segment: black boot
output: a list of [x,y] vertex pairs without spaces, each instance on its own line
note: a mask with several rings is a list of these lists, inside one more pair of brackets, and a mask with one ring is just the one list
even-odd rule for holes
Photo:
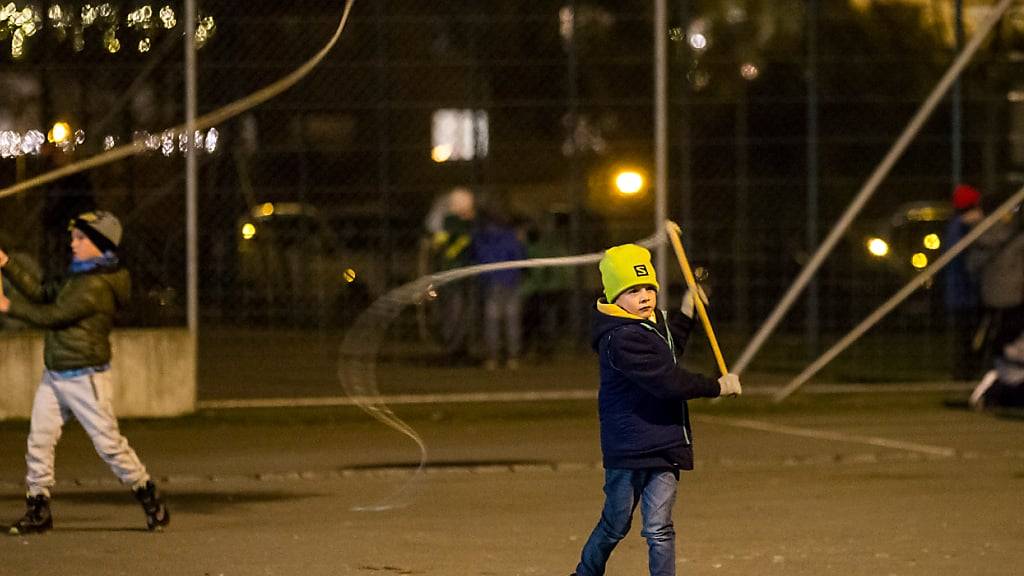
[[142,487],[133,489],[134,496],[140,503],[147,517],[147,526],[150,531],[158,530],[169,524],[170,516],[166,506],[161,502],[154,483],[150,480]]
[[49,505],[49,497],[40,494],[40,495],[26,497],[26,513],[18,522],[11,526],[9,530],[9,534],[14,535],[22,535],[34,533],[44,533],[52,528],[52,517]]

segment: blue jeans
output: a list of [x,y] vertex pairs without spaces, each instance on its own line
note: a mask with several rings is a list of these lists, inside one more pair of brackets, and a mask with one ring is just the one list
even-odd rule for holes
[[581,561],[576,569],[577,576],[603,576],[609,557],[619,541],[624,538],[630,529],[633,514],[638,502],[641,506],[643,526],[641,534],[647,541],[649,549],[649,569],[651,576],[675,576],[675,533],[671,515],[677,493],[678,473],[670,470],[646,470],[606,469],[604,490],[606,497],[601,518],[582,550]]

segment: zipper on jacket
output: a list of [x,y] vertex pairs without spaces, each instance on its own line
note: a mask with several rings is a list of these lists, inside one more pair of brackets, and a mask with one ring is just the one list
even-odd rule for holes
[[641,322],[641,326],[653,332],[666,342],[670,350],[674,363],[678,364],[673,338],[668,323],[667,315],[664,311],[660,311],[662,315],[662,320],[666,329],[667,337],[660,332],[657,328],[645,322]]

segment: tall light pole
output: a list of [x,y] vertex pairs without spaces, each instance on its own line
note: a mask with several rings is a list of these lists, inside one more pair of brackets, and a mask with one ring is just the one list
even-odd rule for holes
[[[654,225],[655,229],[663,225],[667,217],[668,151],[668,121],[667,76],[668,70],[667,61],[668,48],[667,9],[666,0],[655,0],[654,21],[654,77],[655,81],[654,100],[655,117],[654,132],[655,176],[654,180],[655,206]],[[668,248],[664,243],[657,247],[655,266],[657,270],[666,270]],[[668,284],[662,286],[659,300],[664,308],[669,301]]]

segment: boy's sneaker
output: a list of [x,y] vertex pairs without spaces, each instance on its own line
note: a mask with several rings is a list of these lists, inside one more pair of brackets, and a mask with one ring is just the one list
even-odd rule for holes
[[22,535],[34,533],[44,533],[52,528],[52,517],[49,505],[49,498],[41,494],[39,495],[26,497],[26,512],[24,516],[9,528],[9,535]]
[[154,483],[150,480],[143,486],[133,490],[133,495],[140,503],[147,517],[147,526],[150,531],[159,530],[169,524],[170,518],[169,512],[166,506],[161,502]]

